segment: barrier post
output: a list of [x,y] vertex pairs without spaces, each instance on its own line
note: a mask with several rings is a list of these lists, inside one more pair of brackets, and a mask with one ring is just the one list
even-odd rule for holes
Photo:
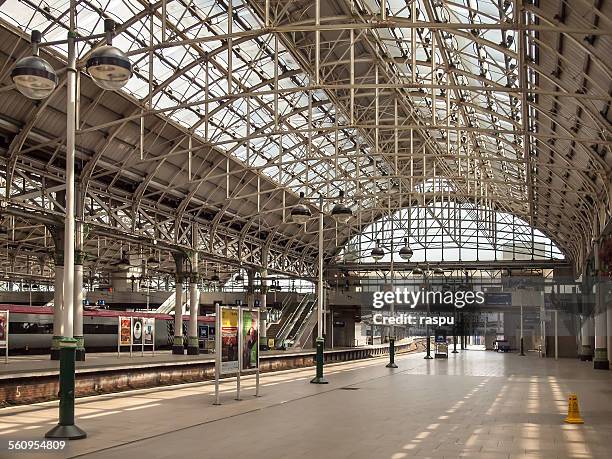
[[395,337],[389,337],[389,363],[385,366],[388,368],[398,368],[397,364],[395,364]]

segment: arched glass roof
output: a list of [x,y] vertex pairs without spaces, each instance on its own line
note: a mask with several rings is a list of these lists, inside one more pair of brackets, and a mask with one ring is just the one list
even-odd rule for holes
[[[109,0],[102,3],[82,0],[4,1],[0,15],[2,28],[21,39],[17,42],[7,39],[2,49],[1,96],[9,98],[1,129],[20,138],[9,144],[5,195],[16,202],[28,198],[33,206],[58,208],[57,197],[34,196],[43,178],[55,184],[62,176],[49,176],[62,154],[61,100],[56,99],[37,108],[17,96],[8,79],[14,60],[31,52],[24,41],[33,29],[42,30],[44,42],[66,38],[72,4],[78,38],[103,32],[103,18],[113,18],[119,26],[113,44],[129,54],[135,73],[120,96],[101,93],[82,71],[82,126],[76,142],[87,180],[86,212],[108,226],[119,220],[122,230],[147,227],[148,236],[188,245],[198,238],[186,234],[184,222],[196,222],[211,257],[241,262],[248,255],[261,269],[271,258],[279,271],[304,272],[318,249],[315,224],[297,228],[287,218],[301,191],[315,214],[319,195],[325,196],[323,211],[328,214],[341,191],[357,217],[342,227],[325,218],[325,251],[328,258],[383,215],[405,208],[425,209],[438,203],[455,202],[469,222],[470,205],[519,222],[555,239],[549,257],[561,253],[580,266],[612,213],[610,186],[610,67],[604,58],[612,51],[607,3],[595,7],[587,1],[461,0],[329,0],[285,0],[174,1]],[[81,70],[87,54],[104,40],[88,38],[78,42],[78,64]],[[65,62],[66,46],[61,44],[42,50],[48,58]],[[487,237],[478,237],[479,254],[491,250]],[[273,257],[258,248],[274,247]],[[445,235],[455,231],[450,226],[439,229]],[[515,245],[525,243],[515,230]],[[20,186],[18,176],[30,178]]]

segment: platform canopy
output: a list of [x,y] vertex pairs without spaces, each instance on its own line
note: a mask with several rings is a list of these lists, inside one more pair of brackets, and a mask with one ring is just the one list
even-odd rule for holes
[[[128,53],[135,73],[123,90],[114,93],[100,89],[83,70],[79,76],[77,143],[78,218],[86,224],[86,264],[94,270],[111,270],[121,258],[157,260],[159,274],[175,270],[170,252],[199,250],[201,273],[229,275],[239,266],[309,278],[316,272],[317,221],[298,226],[290,220],[291,209],[301,200],[316,217],[323,196],[325,255],[329,262],[341,252],[346,243],[374,222],[399,209],[435,204],[473,206],[515,217],[554,243],[556,251],[581,269],[593,241],[604,231],[612,210],[610,187],[610,137],[612,1],[606,0],[409,0],[241,1],[184,0],[32,1],[0,1],[0,131],[2,211],[2,272],[8,274],[49,276],[55,240],[61,237],[65,187],[66,45],[43,47],[40,53],[58,72],[59,84],[53,95],[41,101],[31,101],[16,91],[9,75],[16,60],[31,53],[29,34],[40,29],[44,42],[65,39],[72,3],[79,37],[102,33],[104,18],[113,18],[118,25],[113,45]],[[105,43],[98,38],[78,42],[78,64],[81,70],[92,49]],[[336,223],[329,214],[334,205],[343,202],[355,215],[347,224]]]

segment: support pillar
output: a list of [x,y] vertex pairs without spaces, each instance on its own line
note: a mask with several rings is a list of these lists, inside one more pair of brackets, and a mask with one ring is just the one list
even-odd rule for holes
[[187,352],[188,355],[199,355],[198,323],[198,318],[200,293],[197,286],[198,284],[198,280],[197,276],[192,276],[190,286],[189,284],[190,292],[190,315]]
[[591,316],[584,314],[586,315],[582,315],[581,332],[581,342],[580,357],[579,355],[581,361],[593,361],[593,350],[591,347],[591,329],[593,328],[592,323],[593,319]]
[[597,308],[595,315],[595,349],[593,361],[594,369],[600,369],[609,370],[609,364],[607,350],[607,335],[606,337],[607,317],[606,310],[604,309]]
[[595,349],[593,363],[594,369],[598,369],[609,370],[609,364],[607,350],[607,309],[602,295],[603,286],[600,277],[600,263],[599,252],[600,244],[597,240],[594,245],[595,271],[596,276],[594,290],[595,288],[595,306],[594,310],[595,330]]
[[608,302],[607,307],[607,346],[607,353],[609,365],[609,368],[612,368],[612,302]]
[[175,287],[175,307],[174,330],[174,334],[172,352],[173,354],[184,355],[183,325],[182,315],[183,301],[183,276],[177,273]]
[[52,360],[60,360],[60,344],[63,338],[62,319],[63,291],[63,259],[59,260],[56,256],[55,263],[54,296],[53,330],[52,344],[50,354]]
[[[50,355],[51,360],[60,360],[60,343],[64,335],[62,318],[63,310],[63,293],[64,271],[64,251],[63,247],[64,235],[62,229],[57,226],[47,225],[47,228],[53,240],[55,249],[53,256],[55,277],[54,280],[54,291],[53,326],[53,334]],[[57,199],[61,199],[61,196]]]
[[83,252],[76,252],[75,257],[74,292],[74,338],[76,341],[75,357],[77,361],[85,361],[84,333],[83,330],[83,301],[84,297],[83,288]]
[[[260,273],[261,277],[261,292],[259,296],[260,318],[260,325],[259,329],[260,337],[259,345],[261,350],[269,350],[267,332],[267,286],[265,280],[264,280],[267,276],[267,270],[264,270]],[[251,274],[247,273],[250,283]]]

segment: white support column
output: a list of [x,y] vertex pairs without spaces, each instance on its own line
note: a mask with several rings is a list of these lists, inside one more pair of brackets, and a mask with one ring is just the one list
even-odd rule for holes
[[[73,292],[74,304],[73,320],[74,330],[74,337],[77,341],[75,355],[77,361],[85,361],[84,335],[83,328],[83,300],[84,296],[83,285],[83,264],[84,260],[83,243],[83,225],[81,221],[77,220],[75,224],[75,255],[74,278],[74,294]],[[77,214],[80,219],[82,210],[80,193],[77,190],[77,204],[76,208]]]
[[592,317],[585,314],[581,316],[582,321],[581,324],[581,338],[580,361],[591,361],[593,357],[592,353],[593,354],[591,346],[591,327]]
[[[62,324],[63,329],[62,334],[64,338],[73,338],[74,304],[75,227],[75,144],[76,122],[76,48],[74,40],[69,33],[68,46],[68,53],[66,79],[66,105],[67,109],[66,118],[66,176],[65,180],[66,186],[64,232],[64,260]],[[76,10],[72,12],[73,5],[71,1],[71,22],[73,21]],[[70,25],[73,31],[74,23]]]
[[84,333],[83,330],[83,301],[84,297],[83,286],[83,266],[81,258],[81,254],[80,251],[77,255],[77,264],[75,264],[74,279],[74,337],[77,341],[76,356],[76,360],[81,361],[85,361]]
[[190,285],[190,316],[189,325],[188,342],[187,355],[199,355],[198,323],[198,318],[200,293],[197,284],[198,280],[197,277],[192,277]]
[[558,360],[558,311],[554,309],[554,356],[555,360]]
[[600,261],[599,254],[600,242],[596,241],[593,248],[595,263],[595,276],[596,276],[594,288],[595,300],[594,316],[595,324],[595,349],[593,361],[594,369],[609,369],[609,364],[607,352],[607,309],[604,303],[602,283],[600,280]]
[[54,311],[53,320],[54,318],[53,334],[51,352],[51,360],[59,360],[59,354],[60,342],[63,335],[62,320],[63,290],[63,274],[64,270],[63,265],[63,261],[56,261],[55,268],[54,291]]
[[[601,305],[596,305],[597,309],[594,316],[595,324],[595,349],[593,361],[594,365],[594,369],[609,369],[609,365],[607,351],[607,338],[606,334],[607,322],[607,315],[605,309],[600,309]],[[595,290],[599,290],[598,286]]]
[[607,346],[607,352],[609,365],[612,369],[612,302],[608,302],[607,307]]
[[267,300],[266,295],[267,291],[267,287],[264,280],[267,275],[267,270],[263,270],[261,273],[261,292],[259,296],[260,318],[260,331],[259,329],[260,337],[260,346],[264,346],[266,349],[268,344],[267,333]]
[[175,300],[174,335],[172,353],[175,354],[184,355],[183,329],[182,311],[183,301],[183,276],[178,273],[176,277]]

